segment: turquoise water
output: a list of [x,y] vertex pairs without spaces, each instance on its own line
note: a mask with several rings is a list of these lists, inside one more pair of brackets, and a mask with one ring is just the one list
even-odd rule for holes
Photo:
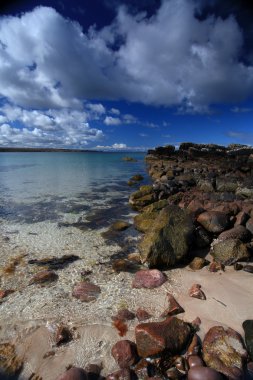
[[[127,205],[127,200],[131,190],[127,184],[128,179],[133,175],[139,173],[146,177],[144,153],[60,153],[56,152],[48,153],[0,153],[0,219],[25,223],[33,223],[46,220],[53,221],[61,221],[65,214],[81,215],[105,209],[109,212],[111,207],[113,213],[117,210],[119,215]],[[121,159],[126,156],[130,156],[137,159],[137,162],[126,162]]]

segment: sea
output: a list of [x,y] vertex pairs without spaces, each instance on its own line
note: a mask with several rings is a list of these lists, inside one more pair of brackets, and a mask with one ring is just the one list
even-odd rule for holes
[[[60,229],[70,227],[73,235],[78,229],[83,234],[108,227],[117,219],[130,220],[131,216],[131,210],[128,203],[129,194],[138,188],[139,183],[131,187],[127,183],[131,176],[135,174],[141,174],[144,178],[142,184],[148,183],[145,161],[145,153],[85,152],[2,152],[0,156],[0,233],[10,236],[12,234],[22,235],[22,244],[29,240],[27,235],[38,234],[41,238],[36,240],[42,245],[47,240],[54,241]],[[126,161],[122,159],[128,155],[136,161]]]

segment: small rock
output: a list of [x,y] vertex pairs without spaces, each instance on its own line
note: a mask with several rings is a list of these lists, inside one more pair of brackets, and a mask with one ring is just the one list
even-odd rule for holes
[[113,320],[117,320],[116,319],[124,321],[131,320],[135,319],[135,314],[130,311],[127,309],[120,309],[117,314],[117,315],[112,317]]
[[88,282],[79,282],[79,283],[75,285],[72,295],[76,298],[81,300],[83,302],[89,302],[97,299],[101,291],[100,287],[92,283]]
[[57,380],[88,380],[88,377],[85,371],[81,368],[76,367],[72,367],[63,374],[58,377]]
[[213,247],[213,251],[209,251],[216,261],[225,265],[231,265],[240,260],[244,260],[248,258],[249,258],[249,253],[247,248],[246,245],[241,242],[241,240],[237,239],[226,239],[228,240],[217,242]]
[[251,273],[253,273],[253,265],[245,265],[243,268],[244,271]]
[[56,332],[55,338],[55,342],[57,346],[68,342],[72,339],[72,335],[69,329],[65,326],[59,326]]
[[77,260],[81,258],[80,257],[75,255],[69,254],[71,255],[64,255],[61,257],[50,257],[37,260],[38,259],[33,259],[28,261],[28,264],[33,264],[39,266],[48,266],[46,267],[50,270],[56,270],[65,268],[67,266]]
[[193,284],[189,291],[189,296],[192,297],[197,298],[202,300],[206,300],[206,297],[204,293],[201,289],[201,285],[197,284]]
[[115,318],[113,321],[113,326],[118,330],[119,336],[123,337],[124,336],[125,336],[128,330],[128,327],[124,320],[118,319]]
[[146,310],[139,308],[138,308],[136,312],[136,316],[139,322],[144,321],[150,318],[151,318],[151,316]]
[[201,319],[198,317],[196,317],[191,323],[195,329],[196,330],[198,330],[201,323]]
[[230,328],[225,329],[224,327],[220,326],[213,326],[207,333],[204,338],[203,343],[203,357],[206,364],[210,367],[222,373],[227,376],[232,380],[236,380],[242,377],[243,373],[243,368],[247,357],[247,353],[244,348],[244,344],[241,336],[237,332]]
[[[245,336],[245,341],[248,353],[252,361],[253,359],[253,320],[245,320],[242,325],[244,330]],[[253,368],[252,369],[253,371]]]
[[117,259],[113,261],[112,266],[113,270],[116,272],[125,272],[133,270],[135,268],[135,264],[126,259]]
[[160,271],[156,269],[151,269],[153,270],[141,270],[137,272],[136,272],[132,285],[133,288],[147,288],[151,289],[154,288],[161,286],[166,280],[166,278],[164,274]]
[[123,231],[130,227],[130,224],[124,221],[120,220],[115,222],[110,226],[112,227],[109,227],[113,230],[118,231]]
[[142,357],[146,357],[162,353],[166,349],[172,354],[180,354],[187,344],[190,338],[192,329],[190,325],[180,320],[175,317],[170,317],[162,322],[155,322],[143,323],[136,326],[135,331],[136,341],[138,354]]
[[189,265],[189,267],[193,270],[199,270],[201,269],[209,263],[206,259],[199,257],[195,257]]
[[223,264],[219,263],[218,263],[215,261],[213,261],[209,266],[209,268],[208,268],[210,272],[213,272],[224,271],[225,266]]
[[85,367],[85,371],[89,374],[94,374],[99,375],[101,371],[102,368],[101,365],[95,364],[89,364]]
[[173,296],[172,294],[168,293],[167,292],[168,301],[169,305],[167,309],[162,313],[161,317],[165,317],[179,314],[184,312],[184,310],[179,304]]
[[5,290],[0,290],[0,299],[2,299],[8,296],[8,295],[13,293],[15,291],[11,289],[3,289]]
[[204,366],[204,362],[203,361],[199,356],[195,355],[191,355],[190,357],[189,355],[188,361],[189,367],[192,368],[200,366]]
[[217,211],[207,211],[205,212],[200,214],[197,219],[198,223],[199,223],[208,231],[214,233],[220,233],[225,230],[228,226],[229,222],[228,216],[225,213]]
[[135,374],[137,375],[138,379],[149,380],[150,380],[150,373],[153,372],[153,373],[155,372],[153,366],[152,368],[152,364],[148,361],[144,359],[142,359],[135,365],[134,370]]
[[142,175],[138,174],[135,175],[130,178],[131,181],[138,182],[143,180],[144,178]]
[[57,280],[58,279],[58,275],[53,271],[47,270],[43,270],[34,275],[32,279],[30,280],[29,284],[43,284],[53,282]]
[[128,340],[121,340],[116,343],[112,348],[111,352],[113,357],[121,369],[122,368],[127,368],[134,364],[137,360],[138,357],[135,343],[132,342]]
[[234,266],[234,270],[238,271],[243,269],[243,265],[239,263],[235,263]]
[[192,338],[192,340],[187,350],[187,357],[191,356],[192,355],[198,355],[200,351],[200,342],[199,338],[197,334],[194,334]]
[[182,377],[182,375],[178,369],[174,367],[170,368],[166,371],[166,378],[170,380],[180,380]]
[[199,367],[195,367],[190,369],[188,373],[188,380],[223,380],[223,376],[218,372],[215,370],[211,368],[200,366]]
[[128,368],[123,368],[125,369],[121,369],[108,375],[107,374],[106,380],[130,380],[134,378],[133,375],[134,375],[133,371],[132,371]]

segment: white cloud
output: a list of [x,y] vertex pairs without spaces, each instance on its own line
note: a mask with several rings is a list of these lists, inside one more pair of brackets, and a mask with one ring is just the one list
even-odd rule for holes
[[104,114],[106,111],[105,107],[100,103],[99,104],[89,103],[91,104],[87,104],[87,108],[93,112],[99,114]]
[[245,113],[252,112],[253,110],[252,108],[242,107],[234,107],[230,110],[234,113]]
[[126,145],[128,144],[122,143],[113,143],[115,144],[104,146],[106,145],[98,145],[93,149],[104,150],[116,150],[133,151],[145,151],[149,148],[145,147],[130,147]]
[[119,118],[108,116],[106,116],[104,120],[104,124],[109,125],[119,125],[121,124],[121,120]]
[[111,108],[110,112],[113,114],[118,115],[120,115],[120,110],[119,110],[115,108]]
[[[163,2],[156,15],[149,19],[142,15],[130,15],[125,8],[120,8],[115,22],[101,30],[97,30],[93,27],[85,34],[78,23],[65,19],[53,9],[48,7],[37,7],[31,12],[18,16],[0,18],[0,95],[12,103],[23,107],[39,109],[75,107],[81,109],[83,100],[98,99],[122,99],[155,105],[178,106],[181,112],[207,112],[209,105],[216,103],[240,101],[253,93],[253,67],[240,61],[240,54],[243,44],[243,35],[236,21],[232,16],[226,19],[216,18],[212,15],[202,21],[195,18],[197,2],[192,0],[168,0]],[[110,47],[122,40],[121,44],[117,49]],[[95,112],[102,113],[103,109],[99,106]]]

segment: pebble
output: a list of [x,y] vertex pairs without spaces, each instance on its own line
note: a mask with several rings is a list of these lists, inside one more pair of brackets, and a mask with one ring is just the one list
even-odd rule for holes
[[162,285],[166,280],[166,276],[160,271],[156,269],[153,269],[149,270],[141,270],[137,272],[136,272],[132,285],[133,288],[148,288],[150,289],[158,287]]
[[127,368],[134,364],[137,361],[138,357],[135,343],[132,342],[128,340],[121,340],[114,344],[112,348],[111,353],[113,357],[121,369],[122,368]]
[[206,297],[204,293],[201,289],[201,285],[197,284],[193,284],[189,291],[189,296],[192,297],[197,298],[202,300],[206,300]]
[[83,302],[89,302],[97,299],[101,291],[100,287],[92,283],[88,282],[79,282],[79,283],[75,285],[72,295],[76,298],[81,300]]

